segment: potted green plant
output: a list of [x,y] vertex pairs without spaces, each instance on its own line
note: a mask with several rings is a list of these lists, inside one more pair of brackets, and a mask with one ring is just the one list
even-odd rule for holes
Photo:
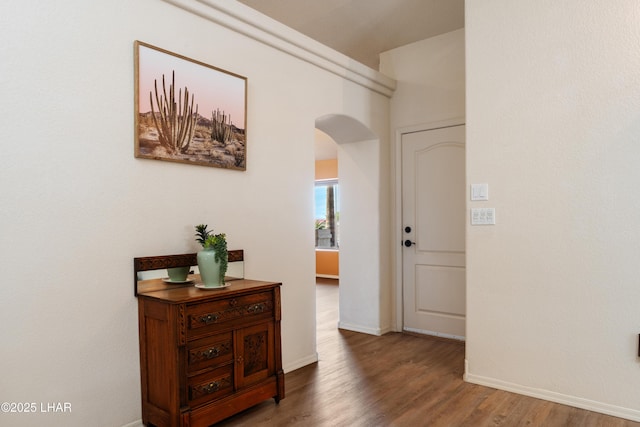
[[203,249],[197,253],[197,260],[199,270],[204,287],[211,288],[221,287],[225,284],[224,280],[228,264],[228,254],[226,237],[225,233],[214,234],[213,230],[208,230],[207,224],[200,224],[195,226],[196,234],[196,241],[201,244]]

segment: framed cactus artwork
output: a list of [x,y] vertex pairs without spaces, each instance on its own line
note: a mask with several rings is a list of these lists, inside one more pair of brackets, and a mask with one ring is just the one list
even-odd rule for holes
[[135,157],[240,170],[246,170],[246,142],[247,78],[139,41],[135,41]]

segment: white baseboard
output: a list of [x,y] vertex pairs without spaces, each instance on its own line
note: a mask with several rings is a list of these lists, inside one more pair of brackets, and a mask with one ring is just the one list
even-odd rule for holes
[[341,329],[357,332],[373,335],[379,336],[383,334],[382,329],[378,328],[373,328],[362,326],[349,324],[342,322],[338,322],[338,328]]
[[394,330],[391,326],[387,326],[379,329],[380,331],[380,335],[384,335],[391,332],[394,332]]
[[434,336],[444,338],[461,341],[465,341],[467,339],[463,336],[452,335],[438,332],[437,332],[426,330],[404,327],[404,330],[408,332],[418,333],[418,334]]
[[122,426],[123,427],[145,427],[141,419],[140,419],[133,422]]
[[320,274],[316,274],[316,278],[321,278],[334,279],[339,280],[339,276],[337,275]]
[[298,360],[291,363],[287,363],[283,368],[283,371],[286,373],[290,372],[311,364],[318,362],[319,359],[317,351],[315,354]]
[[[463,379],[468,382],[528,396],[575,407],[605,414],[634,421],[640,421],[640,411],[600,402],[541,389],[511,383],[491,378],[476,375],[466,372]],[[465,362],[465,369],[469,365]]]

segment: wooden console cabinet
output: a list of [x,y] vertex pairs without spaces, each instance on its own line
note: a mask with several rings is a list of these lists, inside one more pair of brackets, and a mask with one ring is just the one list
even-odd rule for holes
[[280,283],[244,280],[233,280],[228,288],[217,290],[201,290],[192,285],[180,287],[158,286],[151,292],[138,292],[141,378],[142,386],[142,420],[145,425],[161,427],[201,427],[208,426],[269,398],[274,398],[277,404],[284,396],[284,378],[281,359],[281,334]]

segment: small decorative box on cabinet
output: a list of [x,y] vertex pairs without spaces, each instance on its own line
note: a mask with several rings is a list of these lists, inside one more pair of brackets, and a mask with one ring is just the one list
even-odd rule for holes
[[140,355],[142,394],[142,418],[145,425],[161,427],[201,427],[208,426],[272,397],[278,403],[284,396],[284,374],[282,370],[280,326],[280,283],[240,279],[231,282],[228,288],[217,290],[202,290],[190,285],[156,285],[146,288],[155,290],[141,292],[138,288]]

